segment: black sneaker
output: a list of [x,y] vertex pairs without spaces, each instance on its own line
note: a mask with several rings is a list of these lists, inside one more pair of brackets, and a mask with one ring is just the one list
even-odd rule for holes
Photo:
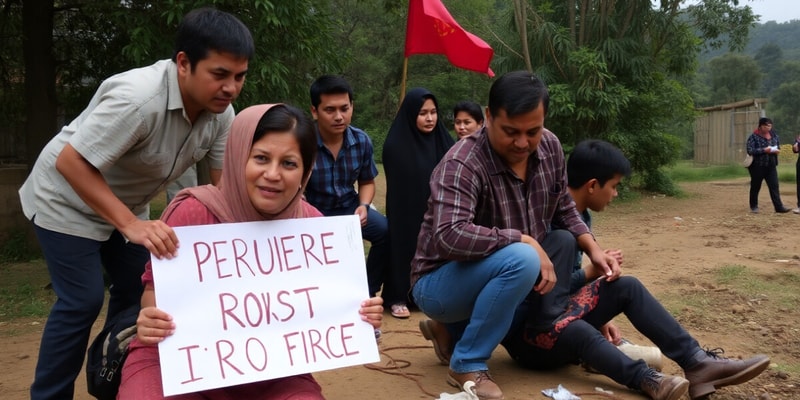
[[779,209],[776,209],[776,213],[787,213],[791,211],[790,209],[783,207]]

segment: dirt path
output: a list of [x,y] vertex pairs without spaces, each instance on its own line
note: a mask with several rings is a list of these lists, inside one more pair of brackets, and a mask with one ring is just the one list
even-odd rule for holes
[[[702,183],[682,185],[688,198],[649,197],[635,203],[613,204],[606,212],[594,215],[596,236],[603,247],[624,249],[625,273],[638,276],[704,346],[724,348],[729,357],[745,357],[758,352],[772,356],[773,366],[761,376],[746,384],[719,390],[712,399],[783,399],[800,399],[800,316],[796,308],[800,294],[800,215],[772,213],[765,187],[760,195],[762,214],[749,214],[747,206],[747,180]],[[416,311],[409,320],[396,320],[387,314],[381,348],[383,355],[380,364],[371,368],[361,366],[315,374],[329,399],[431,399],[442,392],[455,392],[444,381],[447,369],[439,365],[429,345],[417,331],[417,324],[422,315]],[[493,375],[509,400],[544,398],[539,391],[561,384],[584,398],[609,398],[594,393],[595,386],[613,391],[616,399],[640,399],[645,397],[602,376],[588,373],[576,365],[548,373],[531,372],[518,369],[503,350],[498,349],[489,363]],[[32,376],[43,321],[0,322],[0,397],[7,400],[25,399]],[[747,293],[724,279],[738,272],[764,283]],[[621,317],[617,319],[627,339],[644,345],[648,342]],[[794,205],[794,185],[782,184],[782,195],[786,205]],[[667,360],[664,372],[680,374],[679,367]],[[86,390],[82,375],[77,381],[79,394]],[[87,394],[76,399],[90,399]]]

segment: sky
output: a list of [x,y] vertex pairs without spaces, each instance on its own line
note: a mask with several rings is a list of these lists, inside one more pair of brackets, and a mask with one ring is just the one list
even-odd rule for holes
[[779,23],[783,22],[787,22],[791,20],[800,20],[800,5],[798,0],[740,0],[740,5],[749,5],[755,14],[760,15],[759,23],[765,23],[769,21],[775,21]]
[[[800,20],[800,0],[739,0],[739,6],[749,5],[756,15],[760,15],[759,23],[765,23],[769,21],[775,21],[779,23],[786,22],[793,20]],[[689,0],[686,4],[696,3],[697,0]],[[654,5],[659,4],[659,0],[651,0]]]

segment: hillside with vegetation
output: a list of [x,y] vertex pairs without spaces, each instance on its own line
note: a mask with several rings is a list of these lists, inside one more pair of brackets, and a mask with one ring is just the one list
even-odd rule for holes
[[768,101],[765,106],[767,113],[775,122],[776,129],[785,133],[784,140],[790,140],[800,133],[800,40],[800,20],[793,20],[789,22],[779,23],[772,21],[755,25],[750,32],[746,46],[740,51],[733,52],[726,48],[722,48],[706,51],[700,54],[698,72],[691,86],[696,105],[702,107],[729,103],[752,98],[766,98]]
[[[796,39],[800,38],[800,20],[791,20],[791,21],[779,23],[775,21],[763,21],[755,25],[750,31],[748,38],[748,42],[741,53],[746,55],[753,56],[757,54],[758,50],[767,45],[773,44],[782,49],[783,53],[784,59],[788,61],[800,61],[800,41]],[[728,52],[727,48],[721,49],[710,49],[700,53],[699,60],[701,64],[707,62],[711,59],[722,55]]]

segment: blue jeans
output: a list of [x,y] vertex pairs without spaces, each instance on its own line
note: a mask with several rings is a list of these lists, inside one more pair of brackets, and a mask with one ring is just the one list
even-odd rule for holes
[[107,319],[127,307],[140,301],[143,289],[141,279],[145,264],[149,259],[149,252],[142,246],[126,242],[122,235],[116,230],[107,241],[98,241],[55,232],[33,225],[46,261],[53,289],[57,298],[51,310],[43,332],[34,380],[30,390],[32,400],[47,399],[72,399],[74,395],[74,382],[82,367],[92,326],[103,305],[105,293],[104,269],[110,280],[110,296]]
[[[361,227],[362,234],[362,238],[370,242],[370,248],[366,262],[366,266],[369,291],[369,296],[374,296],[380,291],[383,278],[384,269],[389,267],[388,231],[388,223],[385,216],[371,207],[367,207],[368,212],[366,224]],[[350,215],[354,214],[358,205],[353,206],[327,210],[319,209],[326,216],[331,216]]]
[[540,273],[540,260],[535,248],[523,243],[513,243],[479,261],[451,261],[424,275],[417,281],[412,289],[412,294],[417,305],[426,315],[435,320],[446,324],[450,330],[454,326],[463,327],[463,333],[457,341],[451,359],[450,367],[456,374],[488,369],[486,362],[508,331],[511,325],[516,305],[520,304],[532,289]]

